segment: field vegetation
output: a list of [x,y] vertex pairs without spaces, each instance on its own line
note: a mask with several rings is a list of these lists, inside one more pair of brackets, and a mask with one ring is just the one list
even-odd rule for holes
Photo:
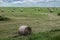
[[[60,13],[60,8],[51,7],[53,8],[47,7],[0,7],[0,40],[60,40],[60,15],[57,14]],[[32,29],[32,34],[27,36],[19,36],[17,33],[19,26],[21,26],[22,25],[27,25],[31,27]]]

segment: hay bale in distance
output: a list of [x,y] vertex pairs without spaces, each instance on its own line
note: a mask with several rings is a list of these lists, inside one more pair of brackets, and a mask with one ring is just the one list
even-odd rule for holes
[[25,35],[23,36],[31,34],[31,28],[28,26],[20,26],[18,30],[18,34],[21,35]]

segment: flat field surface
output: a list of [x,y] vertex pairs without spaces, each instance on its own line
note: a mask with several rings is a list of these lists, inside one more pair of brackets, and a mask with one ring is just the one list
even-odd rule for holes
[[[53,8],[55,7],[50,8],[46,7],[47,8],[41,7],[0,7],[0,16],[6,17],[10,19],[6,21],[5,19],[5,21],[3,20],[0,21],[0,40],[60,40],[60,15],[57,14],[60,13],[60,8]],[[32,34],[27,36],[18,36],[17,32],[20,25],[21,26],[22,25],[27,25],[31,27],[32,29]]]

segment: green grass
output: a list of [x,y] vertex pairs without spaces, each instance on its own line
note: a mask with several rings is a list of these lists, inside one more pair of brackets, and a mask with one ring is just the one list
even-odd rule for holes
[[21,37],[17,35],[15,37],[14,35],[6,38],[1,39],[3,38],[0,38],[0,40],[60,40],[60,28],[59,31],[57,30],[58,31],[54,30],[47,32],[42,32],[34,34],[33,34],[26,36],[21,36]]
[[[42,8],[36,7],[0,7],[0,15],[4,17],[6,17],[10,20],[7,21],[3,20],[5,21],[0,21],[0,40],[60,40],[59,36],[60,38],[60,16],[57,15],[57,13],[60,13],[60,8],[52,8],[54,7],[50,8],[55,11],[51,12],[53,13],[49,12],[48,8],[46,8],[40,7]],[[30,35],[26,36],[18,36],[17,33],[16,33],[20,25],[21,26],[22,25],[28,25],[32,28],[32,32],[34,32]],[[4,12],[1,12],[2,8]],[[12,10],[14,9],[15,9],[13,13]],[[17,34],[17,38],[16,36]]]

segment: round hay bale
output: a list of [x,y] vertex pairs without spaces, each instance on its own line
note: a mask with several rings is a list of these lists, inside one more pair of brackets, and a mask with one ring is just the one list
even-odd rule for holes
[[31,28],[28,26],[20,26],[18,30],[18,34],[21,35],[27,35],[31,34]]

